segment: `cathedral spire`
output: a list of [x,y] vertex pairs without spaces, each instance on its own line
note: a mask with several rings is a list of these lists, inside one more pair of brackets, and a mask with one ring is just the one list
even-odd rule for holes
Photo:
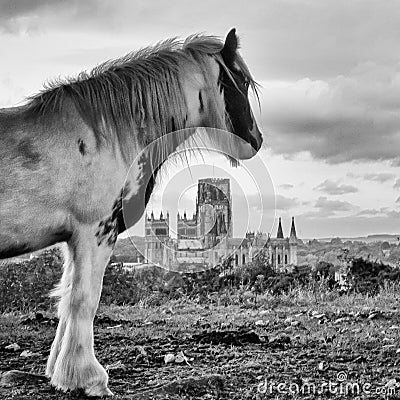
[[284,238],[283,233],[281,222],[281,218],[279,218],[279,222],[278,226],[277,237],[278,239],[282,239]]
[[290,237],[293,238],[297,238],[296,230],[295,226],[294,217],[292,217],[291,229],[290,233]]

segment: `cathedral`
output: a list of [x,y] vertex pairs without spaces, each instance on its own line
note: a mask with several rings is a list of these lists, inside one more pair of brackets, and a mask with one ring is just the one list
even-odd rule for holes
[[195,214],[189,219],[185,211],[184,215],[177,214],[177,239],[171,239],[169,232],[169,213],[165,218],[161,211],[159,220],[155,218],[153,212],[145,217],[145,257],[147,262],[160,265],[169,269],[178,270],[199,269],[210,268],[223,262],[229,253],[229,241],[232,236],[232,218],[230,184],[230,179],[210,178],[198,180]]
[[284,271],[289,269],[289,266],[297,266],[297,237],[294,219],[292,216],[290,235],[288,238],[284,238],[281,220],[281,218],[279,218],[277,234],[276,238],[272,238],[269,236],[267,241],[264,246],[270,264],[274,270],[279,271]]
[[280,217],[276,239],[261,233],[248,233],[245,239],[233,238],[232,203],[229,179],[213,178],[207,178],[198,180],[195,212],[189,219],[186,212],[177,215],[177,238],[173,239],[170,235],[170,217],[168,211],[165,216],[161,211],[159,219],[155,218],[153,212],[145,217],[145,258],[148,263],[159,265],[165,268],[177,271],[193,271],[211,268],[219,264],[231,256],[233,267],[239,267],[251,262],[256,255],[262,250],[267,256],[270,264],[277,271],[287,270],[291,267],[297,265],[297,239],[295,226],[293,217],[289,238],[284,238],[282,226]]

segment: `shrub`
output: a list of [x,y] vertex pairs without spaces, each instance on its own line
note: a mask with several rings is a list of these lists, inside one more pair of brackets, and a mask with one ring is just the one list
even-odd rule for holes
[[[321,298],[335,288],[333,265],[324,261],[317,264],[314,273],[307,267],[295,267],[290,273],[278,273],[274,272],[263,254],[259,254],[251,263],[239,268],[232,268],[229,259],[221,266],[208,270],[191,273],[168,272],[161,268],[151,266],[135,270],[127,270],[122,263],[107,266],[105,271],[101,302],[107,305],[133,305],[140,302],[144,304],[161,304],[168,299],[191,298],[201,302],[209,302],[214,293],[228,299],[235,295],[239,300],[244,298],[243,293],[249,293],[256,299],[258,295],[267,292],[273,295],[290,294],[293,289],[308,291]],[[24,312],[47,308],[54,302],[48,297],[48,293],[60,279],[62,272],[62,259],[58,249],[45,250],[39,258],[18,262],[6,262],[0,266],[0,312],[15,311]],[[359,258],[352,259],[347,256],[348,274],[351,290],[360,293],[376,294],[389,283],[400,281],[400,270],[383,264]]]
[[28,261],[14,262],[7,262],[1,265],[0,270],[0,311],[4,312],[16,310],[21,311],[25,311],[46,308],[50,305],[52,301],[48,296],[49,292],[60,279],[62,272],[62,259],[58,249],[51,249],[43,252],[40,257],[36,257]]
[[382,263],[363,259],[364,258],[353,258],[348,269],[348,279],[350,282],[352,290],[358,293],[376,295],[384,285],[386,281],[396,281],[400,279],[400,271]]

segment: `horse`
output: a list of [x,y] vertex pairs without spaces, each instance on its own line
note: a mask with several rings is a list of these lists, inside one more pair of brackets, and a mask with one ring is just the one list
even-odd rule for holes
[[[202,34],[192,35],[183,40],[173,38],[128,54],[121,58],[104,63],[75,77],[50,83],[40,92],[30,97],[20,106],[0,110],[0,259],[12,257],[60,243],[64,246],[64,264],[62,278],[52,294],[58,297],[58,326],[47,363],[46,374],[52,385],[63,391],[81,389],[89,396],[113,395],[108,386],[108,375],[96,358],[94,350],[93,322],[101,294],[103,275],[118,236],[141,218],[154,186],[159,168],[188,136],[176,134],[174,140],[162,140],[156,149],[160,155],[156,168],[150,156],[143,151],[147,146],[173,133],[203,127],[231,132],[233,138],[237,138],[237,160],[252,158],[262,146],[262,134],[258,128],[249,103],[249,89],[257,93],[257,85],[239,52],[236,31],[232,29],[224,40]],[[123,207],[130,208],[129,217],[124,217]],[[221,142],[222,148],[232,144]],[[132,163],[134,173],[128,174]]]

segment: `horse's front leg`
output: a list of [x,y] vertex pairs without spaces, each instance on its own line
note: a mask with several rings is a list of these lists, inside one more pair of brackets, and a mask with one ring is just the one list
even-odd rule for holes
[[53,385],[65,391],[69,389],[83,388],[88,396],[97,396],[112,395],[111,391],[107,388],[108,376],[104,369],[97,360],[94,353],[93,322],[101,294],[103,275],[115,242],[116,236],[115,231],[105,232],[101,224],[92,226],[80,226],[77,230],[68,244],[67,267],[63,274],[68,274],[61,283],[59,290],[60,294],[59,313],[59,325],[48,363],[47,371]]
[[73,254],[69,246],[63,247],[64,258],[63,275],[58,285],[52,292],[51,296],[59,298],[58,309],[58,314],[59,322],[57,328],[56,335],[53,341],[50,354],[47,362],[46,371],[46,375],[50,378],[53,376],[55,364],[59,353],[61,349],[62,341],[66,326],[66,319],[67,315],[64,315],[63,310],[65,310],[70,300],[72,277],[74,266]]

